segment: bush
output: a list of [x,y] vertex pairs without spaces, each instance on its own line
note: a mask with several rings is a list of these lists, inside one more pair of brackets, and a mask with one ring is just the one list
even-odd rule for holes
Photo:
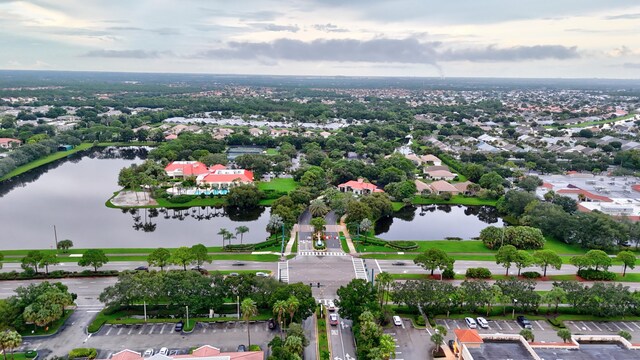
[[562,320],[558,320],[557,318],[549,318],[548,320],[554,327],[561,328],[566,328],[566,326]]
[[97,350],[94,348],[77,348],[70,351],[69,354],[68,358],[71,359],[80,358],[84,358],[95,359],[97,356]]
[[526,271],[528,272],[523,272],[522,271],[521,276],[528,279],[532,279],[539,278],[542,276],[539,272],[533,271]]
[[455,275],[455,273],[453,269],[452,268],[448,268],[442,272],[442,278],[445,279],[454,279]]
[[445,237],[445,240],[456,241],[461,241],[464,240],[460,237]]
[[418,244],[416,242],[412,241],[389,241],[391,242],[387,242],[386,246],[394,249],[403,250],[414,250],[418,248]]
[[387,246],[388,242],[387,241],[371,238],[366,238],[366,239],[361,236],[362,243],[365,245],[366,245]]
[[491,278],[491,273],[489,269],[484,267],[481,267],[477,268],[468,268],[465,275],[467,278],[482,279],[487,279]]
[[195,199],[197,197],[194,195],[178,195],[169,197],[165,198],[170,202],[176,204],[183,204],[191,201]]
[[578,276],[586,280],[601,281],[610,281],[615,280],[616,274],[612,272],[592,269],[582,269],[577,272]]
[[419,314],[414,317],[415,320],[415,324],[419,326],[426,326],[426,322],[424,316],[423,316]]
[[261,351],[261,349],[259,345],[257,345],[253,344],[249,346],[249,351]]

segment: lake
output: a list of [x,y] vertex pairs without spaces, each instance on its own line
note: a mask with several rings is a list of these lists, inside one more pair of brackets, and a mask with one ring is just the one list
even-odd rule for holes
[[[181,210],[163,209],[113,209],[105,207],[105,202],[118,190],[117,179],[120,169],[135,163],[141,163],[146,156],[146,149],[136,148],[115,149],[111,148],[99,152],[93,151],[75,154],[69,158],[49,164],[0,184],[0,249],[31,249],[54,248],[55,242],[53,226],[56,226],[58,240],[71,239],[75,248],[107,248],[168,247],[189,246],[200,243],[210,246],[222,246],[222,238],[217,234],[222,227],[234,233],[237,226],[244,225],[251,229],[244,236],[244,244],[264,241],[268,235],[266,228],[270,214],[270,208],[260,208],[255,211],[239,214],[229,213],[223,208],[200,207]],[[231,243],[239,243],[239,238]]]
[[392,216],[379,219],[376,223],[375,230],[375,236],[385,240],[440,240],[450,237],[457,237],[468,240],[479,236],[481,230],[489,226],[503,227],[504,223],[494,207],[484,206],[440,205],[427,205],[415,207],[406,207]]

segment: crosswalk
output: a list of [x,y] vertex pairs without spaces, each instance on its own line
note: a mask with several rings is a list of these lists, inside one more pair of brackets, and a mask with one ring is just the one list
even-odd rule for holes
[[288,261],[284,261],[282,262],[278,262],[278,277],[281,282],[289,284],[289,270]]
[[317,302],[324,305],[324,306],[328,306],[330,303],[334,303],[334,299],[317,299]]
[[355,256],[352,260],[356,277],[356,279],[364,279],[362,280],[368,281],[367,273],[363,260],[360,258],[355,258]]
[[343,252],[333,252],[313,251],[300,251],[299,250],[298,255],[303,256],[346,256],[349,255]]

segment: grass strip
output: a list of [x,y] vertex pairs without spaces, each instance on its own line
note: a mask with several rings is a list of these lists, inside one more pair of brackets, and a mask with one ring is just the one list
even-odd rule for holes
[[80,151],[86,150],[94,146],[90,143],[82,143],[73,149],[66,151],[59,151],[28,163],[20,166],[15,169],[1,178],[0,177],[0,181],[3,181],[24,173],[41,166],[55,161],[61,159],[65,158]]

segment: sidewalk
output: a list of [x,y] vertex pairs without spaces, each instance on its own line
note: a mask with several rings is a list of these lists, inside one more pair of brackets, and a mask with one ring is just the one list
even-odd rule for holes
[[349,249],[349,253],[353,256],[357,256],[357,252],[355,247],[353,243],[344,220],[346,217],[346,215],[340,219],[340,228],[344,235],[346,239],[347,245]]
[[292,253],[292,249],[296,239],[296,236],[298,232],[298,223],[293,226],[292,232],[291,230],[290,238],[285,248],[284,256],[288,256]]

